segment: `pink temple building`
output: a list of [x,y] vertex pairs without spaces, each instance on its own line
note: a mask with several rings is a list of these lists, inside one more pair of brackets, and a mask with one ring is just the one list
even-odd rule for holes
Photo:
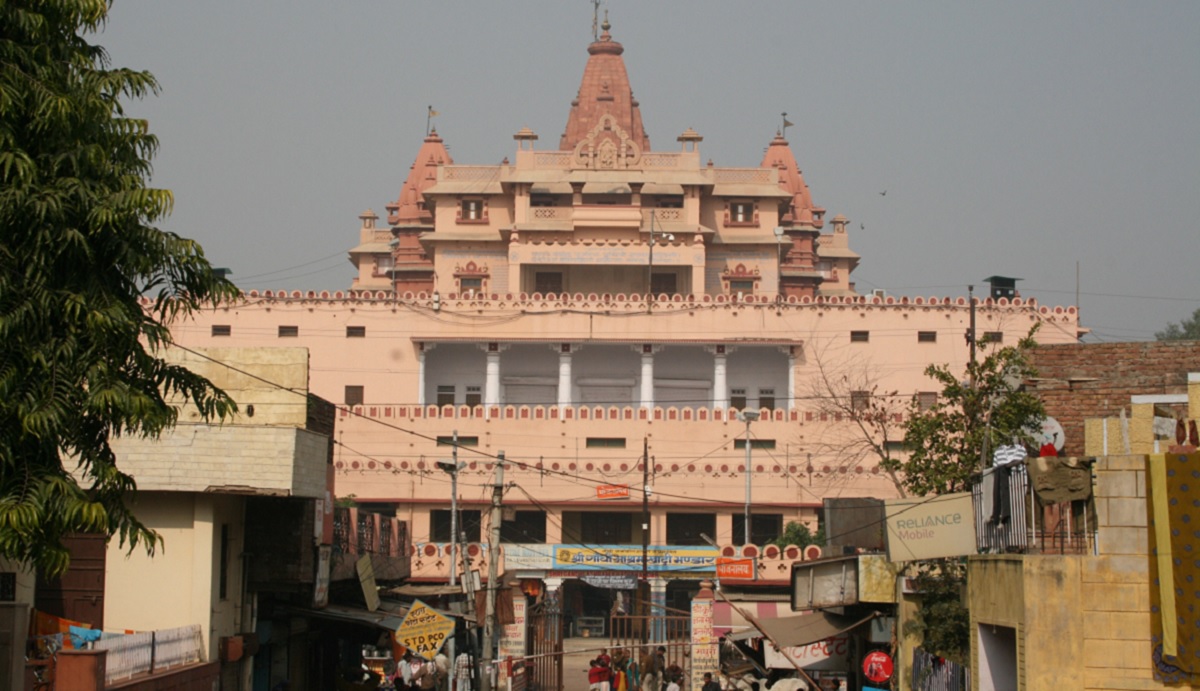
[[[185,346],[308,347],[313,393],[340,404],[335,439],[336,495],[393,514],[411,525],[414,580],[445,581],[455,560],[450,551],[450,479],[437,462],[450,459],[457,439],[459,501],[472,569],[486,556],[487,516],[498,453],[505,452],[502,568],[533,591],[560,591],[580,616],[608,610],[611,595],[579,580],[586,574],[642,575],[643,477],[648,485],[649,585],[659,602],[681,602],[700,577],[713,577],[713,556],[750,557],[758,568],[743,586],[779,586],[788,580],[789,564],[805,555],[767,545],[793,520],[816,529],[825,497],[896,497],[897,487],[864,445],[852,411],[887,390],[894,446],[909,400],[931,402],[937,393],[922,371],[930,362],[965,367],[970,307],[966,298],[858,295],[851,276],[860,259],[848,244],[848,219],[816,206],[789,142],[779,134],[746,145],[768,147],[758,168],[720,168],[702,155],[700,134],[684,128],[673,147],[653,149],[628,77],[621,44],[612,39],[607,26],[592,45],[558,145],[544,150],[531,130],[517,131],[514,155],[500,165],[457,165],[436,130],[425,138],[385,220],[366,210],[350,257],[358,272],[347,293],[260,291],[176,325],[176,339]],[[1079,331],[1076,310],[994,292],[977,304],[977,333],[992,343],[1013,343],[1040,322],[1042,343],[1074,343]],[[745,502],[753,512],[746,545]],[[760,415],[747,424],[740,410]]]

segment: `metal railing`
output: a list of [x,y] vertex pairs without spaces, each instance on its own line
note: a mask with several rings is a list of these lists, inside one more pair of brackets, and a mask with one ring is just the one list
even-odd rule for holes
[[140,674],[148,674],[203,661],[203,642],[200,624],[175,628],[128,634],[106,634],[94,644],[94,648],[108,651],[106,663],[106,683],[110,684]]
[[1094,499],[1045,506],[1036,498],[1027,468],[1022,462],[1003,469],[989,468],[987,474],[991,476],[972,485],[974,519],[978,551],[984,553],[1068,554],[1089,554],[1094,549],[1097,526],[1094,519],[1088,520],[1089,515],[1094,515]]
[[911,688],[917,691],[971,691],[971,678],[969,669],[952,661],[939,658],[920,648],[913,648]]

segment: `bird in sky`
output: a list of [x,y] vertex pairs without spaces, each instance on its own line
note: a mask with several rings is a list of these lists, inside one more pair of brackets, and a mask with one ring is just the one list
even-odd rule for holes
[[880,196],[886,196],[887,192],[887,190],[883,190],[885,191],[879,192]]

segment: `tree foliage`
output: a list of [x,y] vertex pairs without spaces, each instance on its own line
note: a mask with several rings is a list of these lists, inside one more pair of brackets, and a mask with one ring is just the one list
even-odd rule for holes
[[952,660],[960,664],[968,665],[970,656],[970,634],[969,611],[963,604],[963,592],[966,582],[966,560],[961,558],[945,558],[914,563],[915,574],[912,578],[914,589],[920,594],[921,604],[911,620],[905,622],[905,634],[920,636],[924,649],[932,654]]
[[204,304],[235,296],[236,288],[214,273],[198,244],[152,226],[172,209],[172,193],[148,187],[150,159],[158,146],[145,121],[126,117],[120,100],[155,94],[158,85],[149,73],[110,67],[106,51],[85,39],[104,23],[110,6],[108,0],[11,0],[0,4],[0,556],[30,562],[48,576],[63,572],[69,561],[61,539],[75,530],[115,535],[131,550],[140,544],[152,553],[161,539],[133,516],[128,504],[136,483],[118,468],[109,440],[124,435],[155,437],[175,424],[177,412],[169,401],[191,401],[205,417],[223,417],[234,410],[233,402],[208,381],[157,356],[171,339],[167,324]]
[[1158,341],[1183,340],[1200,340],[1200,307],[1194,311],[1190,319],[1185,319],[1178,323],[1169,323],[1164,331],[1156,332],[1155,336]]
[[[818,457],[834,460],[837,468],[850,470],[871,458],[881,465],[902,497],[906,495],[904,486],[890,461],[905,432],[901,422],[908,403],[894,390],[881,390],[878,372],[867,362],[850,357],[827,357],[823,349],[812,352],[817,374],[807,380],[807,394],[820,415],[847,422],[817,432],[817,436],[807,441]],[[854,477],[847,472],[846,478]]]
[[[1037,329],[1036,325],[1014,346],[984,345],[983,359],[969,365],[961,377],[944,365],[927,367],[926,374],[942,386],[937,402],[924,411],[914,399],[905,431],[905,446],[910,454],[904,459],[885,461],[902,474],[905,486],[916,496],[929,496],[964,491],[970,488],[971,476],[979,473],[989,450],[1012,443],[1030,444],[1046,413],[1039,397],[1023,389],[1023,383],[1037,375],[1030,359]],[[969,657],[969,613],[962,600],[966,581],[966,562],[962,558],[925,560],[912,565],[916,570],[914,581],[922,602],[912,621],[906,622],[906,632],[922,636],[922,646],[934,654],[966,664]]]
[[1029,356],[1035,346],[1036,325],[1016,346],[993,347],[961,376],[944,365],[931,365],[924,372],[942,387],[936,403],[922,411],[916,400],[912,403],[903,442],[909,455],[903,459],[886,459],[883,465],[902,474],[904,484],[916,497],[968,490],[970,476],[982,468],[982,454],[999,446],[1015,443],[1029,444],[1045,415],[1041,399],[1023,388],[1024,382],[1037,375]]
[[782,534],[771,543],[782,549],[791,545],[796,545],[802,548],[812,544],[824,547],[825,540],[824,527],[820,527],[814,532],[809,529],[807,525],[794,521],[789,521],[786,525]]

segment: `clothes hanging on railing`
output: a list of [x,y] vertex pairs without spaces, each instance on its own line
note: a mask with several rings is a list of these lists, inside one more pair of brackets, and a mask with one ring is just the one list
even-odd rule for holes
[[1043,505],[1057,504],[1072,501],[1086,501],[1092,497],[1092,467],[1096,458],[1054,457],[1037,457],[1027,463],[1035,493]]
[[995,468],[995,473],[993,508],[990,520],[994,525],[1000,526],[1010,524],[1012,515],[1011,496],[1012,465],[1002,465]]

